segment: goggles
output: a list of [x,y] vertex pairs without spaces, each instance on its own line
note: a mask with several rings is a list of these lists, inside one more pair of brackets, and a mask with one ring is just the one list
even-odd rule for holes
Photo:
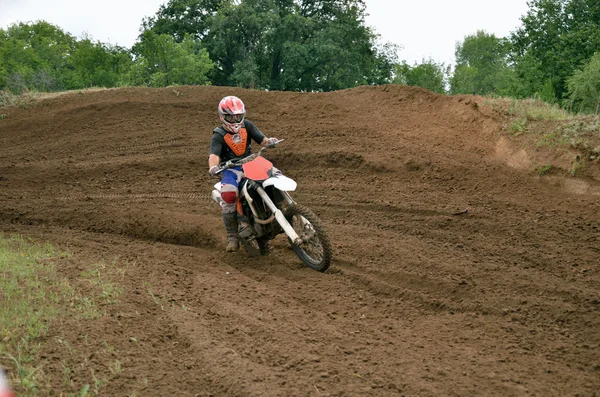
[[229,123],[241,123],[243,120],[245,115],[243,114],[237,114],[233,115],[229,114],[225,114],[223,119]]

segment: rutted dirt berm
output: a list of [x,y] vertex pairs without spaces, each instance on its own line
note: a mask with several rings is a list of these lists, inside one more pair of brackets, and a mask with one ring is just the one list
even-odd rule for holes
[[[359,88],[330,93],[264,92],[220,87],[187,87],[159,89],[128,88],[59,96],[28,108],[5,108],[6,117],[0,121],[0,224],[4,233],[20,233],[49,241],[74,255],[60,262],[62,273],[76,285],[86,264],[112,259],[124,267],[119,302],[103,308],[107,316],[77,323],[55,322],[44,341],[41,364],[48,383],[39,393],[56,396],[60,390],[75,392],[92,379],[102,379],[100,395],[199,396],[592,395],[600,391],[600,197],[591,190],[568,191],[523,167],[513,167],[497,153],[503,120],[475,97],[440,96],[418,88],[386,86]],[[283,236],[275,241],[270,256],[248,259],[244,252],[224,253],[225,235],[217,206],[208,198],[214,180],[207,175],[208,144],[218,121],[216,107],[222,96],[236,94],[246,102],[248,117],[266,134],[286,141],[264,155],[300,185],[293,197],[319,215],[330,235],[336,258],[323,275],[301,265]],[[72,387],[65,383],[63,362],[70,363]],[[71,341],[71,352],[57,341]],[[108,364],[119,359],[120,371]]]

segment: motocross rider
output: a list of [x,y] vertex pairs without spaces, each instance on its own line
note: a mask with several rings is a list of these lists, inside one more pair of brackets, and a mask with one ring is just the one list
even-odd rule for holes
[[[218,112],[222,125],[215,128],[213,132],[208,163],[210,176],[218,177],[219,164],[234,158],[243,158],[252,154],[251,145],[252,140],[263,146],[274,144],[278,140],[274,138],[268,138],[250,121],[245,118],[246,112],[244,103],[237,96],[226,96],[218,103]],[[226,251],[230,253],[239,249],[238,223],[236,206],[238,195],[238,186],[243,176],[242,167],[233,167],[222,172],[222,180],[221,197],[223,201],[222,208],[222,215],[227,235],[227,242]]]

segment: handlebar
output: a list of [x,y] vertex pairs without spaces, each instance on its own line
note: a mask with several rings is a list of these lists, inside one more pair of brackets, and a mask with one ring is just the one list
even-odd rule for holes
[[228,169],[236,167],[242,165],[255,159],[260,156],[265,149],[269,149],[274,147],[286,139],[281,139],[269,145],[266,145],[259,150],[259,151],[248,156],[243,158],[237,158],[231,159],[225,162],[220,163],[218,166],[218,170],[215,171],[215,175],[219,175],[224,171]]

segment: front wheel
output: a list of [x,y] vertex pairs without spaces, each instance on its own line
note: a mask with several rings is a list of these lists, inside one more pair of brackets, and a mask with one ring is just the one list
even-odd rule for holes
[[285,217],[303,242],[299,246],[290,241],[292,248],[301,261],[312,269],[323,272],[328,269],[332,256],[332,251],[330,242],[326,232],[319,218],[309,209],[303,206],[295,204],[288,207],[285,212]]

